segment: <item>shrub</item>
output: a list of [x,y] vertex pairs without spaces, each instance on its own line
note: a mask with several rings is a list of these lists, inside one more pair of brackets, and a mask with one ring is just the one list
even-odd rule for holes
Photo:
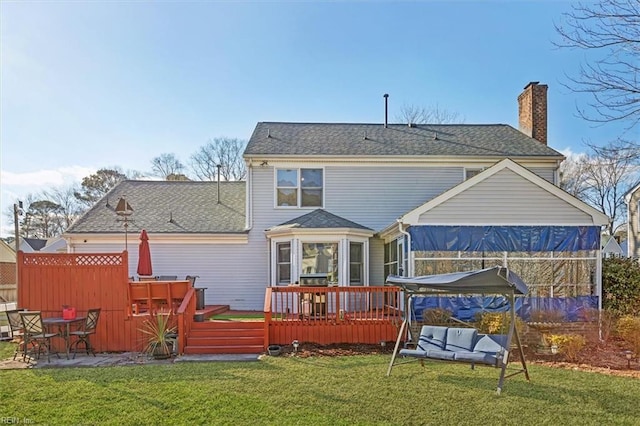
[[[492,334],[507,334],[511,316],[509,312],[500,312],[496,313],[492,312],[481,312],[476,315],[476,326],[479,333]],[[520,317],[516,316],[516,327],[519,335],[522,337],[525,326],[525,324]]]
[[442,308],[431,308],[429,309],[425,309],[422,311],[423,323],[433,325],[445,325],[452,324],[453,320],[451,319],[452,311]]
[[565,321],[565,313],[561,310],[552,310],[536,309],[530,311],[530,322],[543,323],[560,323]]
[[562,335],[552,335],[548,336],[547,341],[550,346],[557,346],[559,352],[563,354],[567,360],[572,362],[577,360],[579,351],[585,346],[586,342],[585,338],[581,335],[573,334],[564,334]]
[[636,357],[640,355],[640,317],[624,316],[617,321],[616,328],[617,332],[621,338],[625,340],[632,348]]
[[640,315],[640,263],[636,260],[629,258],[608,258],[603,260],[602,271],[603,299],[603,308],[617,316],[632,315]]

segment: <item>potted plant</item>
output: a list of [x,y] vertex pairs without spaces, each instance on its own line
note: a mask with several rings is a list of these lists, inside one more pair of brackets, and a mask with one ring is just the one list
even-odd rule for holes
[[152,313],[144,322],[140,331],[146,335],[146,344],[144,350],[145,353],[151,356],[155,359],[166,359],[171,357],[176,337],[176,327],[173,323],[173,318],[171,313]]

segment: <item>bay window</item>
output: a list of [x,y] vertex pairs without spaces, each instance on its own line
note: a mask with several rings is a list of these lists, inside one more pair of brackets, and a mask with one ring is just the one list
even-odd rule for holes
[[291,246],[290,242],[282,242],[276,244],[276,283],[279,285],[287,285],[291,283]]
[[298,284],[302,286],[364,286],[369,285],[369,244],[367,238],[360,235],[336,235],[334,239],[329,239],[325,236],[319,235],[298,235],[293,229],[291,237],[278,236],[271,240],[271,285],[285,285]]
[[[308,284],[327,285],[338,284],[338,268],[339,264],[338,257],[339,253],[338,248],[338,243],[324,243],[302,242],[302,253],[300,283],[302,285]],[[309,279],[309,282],[302,282]]]
[[350,250],[349,255],[349,285],[354,286],[359,286],[364,285],[363,276],[364,244],[360,242],[350,242],[349,246]]

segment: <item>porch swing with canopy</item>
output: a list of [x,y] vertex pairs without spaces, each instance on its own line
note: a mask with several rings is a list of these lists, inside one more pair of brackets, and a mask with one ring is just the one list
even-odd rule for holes
[[[490,268],[472,271],[414,277],[411,278],[391,275],[386,280],[386,284],[400,287],[404,295],[404,318],[397,337],[392,357],[387,372],[389,376],[398,356],[419,359],[424,367],[424,360],[429,359],[469,363],[473,369],[475,365],[488,365],[501,369],[496,393],[500,394],[506,378],[523,373],[529,382],[529,377],[524,354],[516,326],[515,301],[515,294],[524,295],[528,293],[528,288],[518,275],[504,267],[498,266]],[[427,325],[422,326],[419,337],[413,336],[416,345],[415,349],[398,349],[413,316],[413,298],[417,296],[438,295],[461,295],[494,294],[503,295],[507,300],[510,319],[507,334],[481,334],[474,328],[451,327]],[[511,344],[513,337],[523,367],[507,374]]]

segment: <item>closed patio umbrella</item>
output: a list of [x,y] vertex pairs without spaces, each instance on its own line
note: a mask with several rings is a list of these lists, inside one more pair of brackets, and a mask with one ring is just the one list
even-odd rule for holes
[[148,236],[146,230],[142,230],[140,237],[141,241],[139,245],[139,254],[137,272],[139,276],[152,276],[152,267],[150,250],[148,240]]

